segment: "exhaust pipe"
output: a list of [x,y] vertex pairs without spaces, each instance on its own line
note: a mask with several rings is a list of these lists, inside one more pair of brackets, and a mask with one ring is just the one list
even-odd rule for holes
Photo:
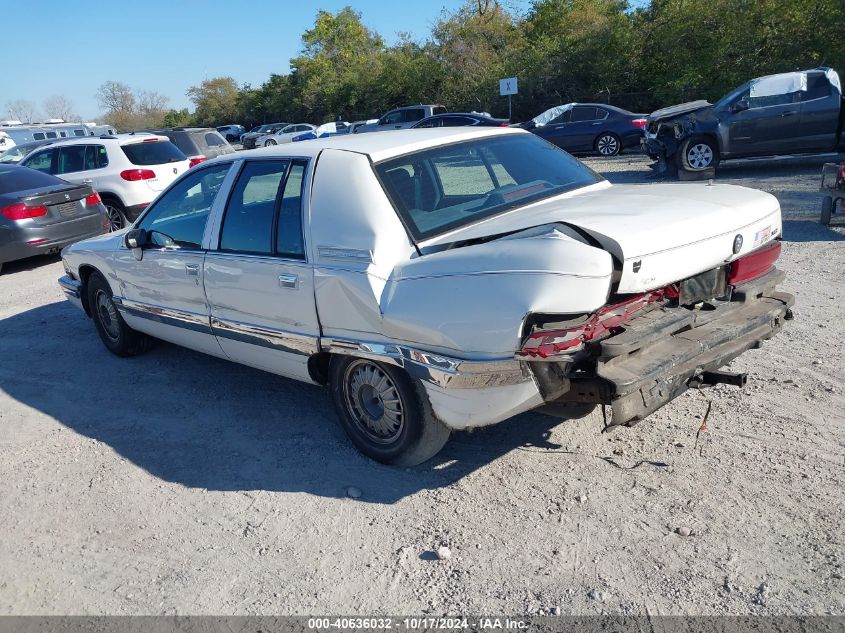
[[694,388],[701,388],[705,386],[712,386],[720,383],[727,384],[739,387],[744,387],[747,382],[747,373],[735,373],[716,370],[717,371],[705,371],[695,375],[688,382],[689,387]]

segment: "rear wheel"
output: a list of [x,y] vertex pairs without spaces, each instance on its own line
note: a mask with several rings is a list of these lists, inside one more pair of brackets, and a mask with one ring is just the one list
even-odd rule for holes
[[109,196],[110,197],[103,197],[103,203],[106,209],[108,218],[109,232],[119,231],[129,225],[126,215],[125,207],[117,200]]
[[89,277],[87,283],[87,294],[88,304],[97,331],[101,339],[109,351],[123,357],[136,355],[145,351],[151,346],[152,339],[148,336],[134,330],[127,325],[118,311],[112,297],[112,292],[108,284],[99,272],[94,272]]
[[437,454],[449,439],[450,431],[434,415],[423,387],[418,381],[412,380],[402,369],[366,359],[351,357],[335,357],[330,367],[330,386],[333,403],[342,426],[352,442],[362,453],[379,462],[396,465],[409,466],[420,464]]
[[621,142],[618,136],[610,132],[599,135],[595,142],[595,148],[601,156],[609,157],[618,155],[621,151]]
[[706,169],[718,167],[719,153],[716,142],[710,138],[699,136],[689,138],[682,143],[678,154],[679,166],[683,169],[689,171],[702,171]]
[[825,196],[822,203],[822,207],[820,220],[821,224],[827,226],[830,224],[831,218],[833,212],[834,202],[832,196]]

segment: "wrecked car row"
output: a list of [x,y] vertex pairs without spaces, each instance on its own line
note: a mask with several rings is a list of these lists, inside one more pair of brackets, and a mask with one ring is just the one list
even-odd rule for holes
[[843,134],[845,110],[839,74],[830,68],[818,68],[803,71],[771,75],[754,79],[731,91],[713,104],[706,101],[695,101],[657,110],[648,117],[642,149],[657,162],[659,171],[675,168],[692,172],[699,172],[715,169],[723,159],[810,153],[832,152],[845,149]]

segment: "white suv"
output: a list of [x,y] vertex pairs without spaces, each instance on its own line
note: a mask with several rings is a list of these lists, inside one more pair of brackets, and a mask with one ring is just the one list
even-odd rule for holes
[[189,168],[189,160],[167,137],[148,133],[132,133],[117,135],[61,140],[33,151],[18,164],[57,176],[72,183],[89,184],[99,193],[108,212],[111,231],[123,228],[135,220],[155,196]]

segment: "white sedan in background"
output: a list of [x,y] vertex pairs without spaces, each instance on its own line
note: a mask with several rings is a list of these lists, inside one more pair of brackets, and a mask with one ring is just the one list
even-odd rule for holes
[[774,266],[780,251],[781,215],[778,201],[767,193],[735,186],[698,183],[615,186],[563,151],[520,129],[455,127],[337,136],[289,146],[228,154],[192,168],[156,198],[129,231],[79,242],[62,251],[66,275],[59,281],[68,298],[89,314],[104,345],[119,357],[139,354],[157,338],[287,377],[327,386],[342,427],[362,453],[385,463],[411,465],[434,456],[453,432],[493,424],[532,409],[566,418],[584,416],[599,404],[611,407],[608,425],[633,425],[690,388],[719,383],[743,384],[746,376],[719,371],[724,364],[776,334],[790,315],[791,296],[776,289],[784,277]]
[[303,133],[315,130],[316,126],[304,123],[292,124],[281,129],[274,133],[261,136],[256,139],[256,147],[264,147],[288,143],[292,142],[292,139],[296,136]]

